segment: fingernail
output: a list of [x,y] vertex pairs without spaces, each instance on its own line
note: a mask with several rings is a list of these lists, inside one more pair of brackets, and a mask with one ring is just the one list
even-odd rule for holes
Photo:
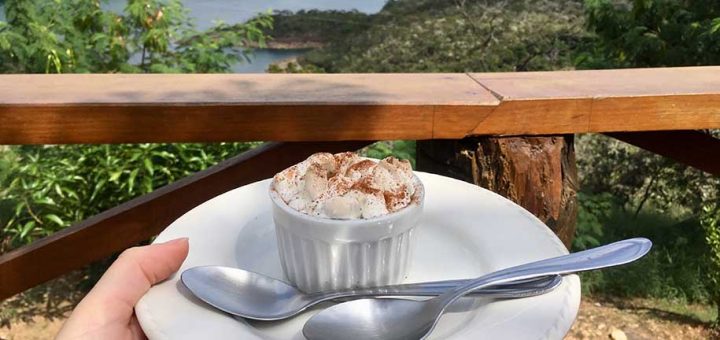
[[180,237],[182,238],[178,238],[164,242],[162,243],[165,244],[178,243],[183,241],[188,242],[189,238],[187,237]]

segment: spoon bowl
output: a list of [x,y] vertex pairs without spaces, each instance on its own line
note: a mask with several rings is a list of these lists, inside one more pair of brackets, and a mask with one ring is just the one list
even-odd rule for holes
[[290,317],[307,308],[312,302],[309,296],[287,283],[264,275],[248,271],[228,267],[210,266],[190,268],[182,273],[181,278],[183,284],[201,299],[215,307],[228,313],[256,320],[278,320]]
[[626,264],[642,257],[650,250],[652,244],[648,239],[634,238],[583,251],[504,269],[480,277],[434,298],[423,301],[411,301],[395,299],[364,299],[339,304],[320,312],[308,320],[303,329],[303,334],[310,340],[350,339],[409,340],[422,339],[429,335],[448,306],[470,291],[495,284],[550,275],[566,274]]
[[[380,299],[365,299],[348,302],[336,305],[322,311],[309,320],[303,330],[303,334],[309,339],[338,339],[338,330],[341,329],[345,339],[372,339],[399,340],[420,339],[430,332],[434,326],[436,317],[432,310],[427,308],[427,304],[422,301],[378,298]],[[397,327],[398,323],[404,327]]]

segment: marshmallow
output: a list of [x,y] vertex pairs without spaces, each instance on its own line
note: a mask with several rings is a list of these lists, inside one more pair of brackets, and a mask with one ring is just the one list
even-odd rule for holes
[[319,153],[312,155],[307,159],[278,173],[273,180],[273,188],[282,200],[295,210],[311,215],[330,218],[344,219],[373,218],[397,211],[409,205],[415,193],[415,182],[409,161],[389,157],[377,162],[365,159],[351,152],[337,154]]

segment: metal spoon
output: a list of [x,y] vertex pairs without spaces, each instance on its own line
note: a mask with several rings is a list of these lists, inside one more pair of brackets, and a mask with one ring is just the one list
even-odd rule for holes
[[[231,314],[251,319],[268,321],[289,318],[312,306],[321,302],[341,298],[360,298],[372,296],[436,296],[462,285],[467,284],[470,280],[456,280],[409,284],[362,289],[335,291],[306,294],[285,282],[260,274],[235,268],[216,266],[203,266],[187,269],[181,275],[181,280],[188,289],[200,299],[221,310]],[[561,284],[563,277],[556,275],[485,288],[475,293],[492,298],[515,298],[539,295],[551,291]]]
[[326,309],[315,315],[304,325],[303,333],[309,340],[330,339],[377,339],[388,340],[423,339],[432,331],[446,307],[462,296],[473,290],[490,285],[521,279],[591,270],[629,263],[642,257],[650,250],[652,243],[643,237],[618,242],[588,250],[513,267],[491,273],[429,300],[421,301],[394,299],[363,299],[339,304]]

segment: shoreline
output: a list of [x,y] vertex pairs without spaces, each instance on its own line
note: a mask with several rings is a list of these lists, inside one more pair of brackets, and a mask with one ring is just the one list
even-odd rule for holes
[[273,39],[274,40],[267,41],[264,47],[254,44],[250,46],[252,48],[261,49],[275,49],[282,50],[305,49],[316,49],[324,47],[325,43],[320,41],[312,40],[305,40],[288,38],[284,39],[283,38]]

